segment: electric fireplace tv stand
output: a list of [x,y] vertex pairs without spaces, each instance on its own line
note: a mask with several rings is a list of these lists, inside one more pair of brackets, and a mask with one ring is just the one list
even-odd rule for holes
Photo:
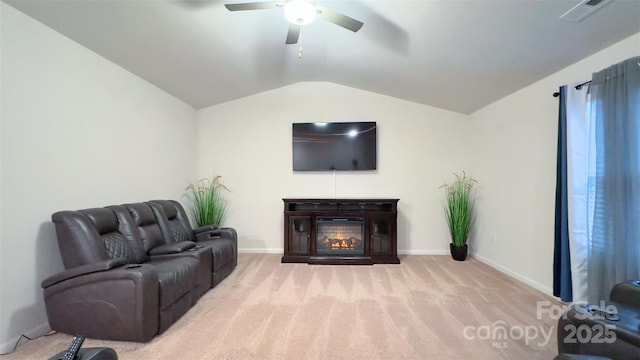
[[332,264],[400,264],[397,254],[397,204],[400,199],[284,199],[284,254],[280,260],[284,263]]

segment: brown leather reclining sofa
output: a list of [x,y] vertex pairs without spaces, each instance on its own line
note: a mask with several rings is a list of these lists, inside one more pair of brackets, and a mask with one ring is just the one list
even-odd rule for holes
[[66,333],[97,339],[146,342],[167,329],[193,306],[202,295],[229,275],[237,265],[237,234],[234,228],[218,228],[213,225],[193,230],[181,204],[171,200],[158,200],[146,202],[73,211],[60,211],[52,215],[65,270],[46,279],[42,283],[47,314],[51,329]]
[[561,360],[568,359],[592,360],[601,359],[623,360],[640,359],[640,280],[631,280],[614,285],[610,292],[608,300],[596,305],[578,304],[573,305],[558,319],[558,330],[557,335],[559,356],[555,359]]

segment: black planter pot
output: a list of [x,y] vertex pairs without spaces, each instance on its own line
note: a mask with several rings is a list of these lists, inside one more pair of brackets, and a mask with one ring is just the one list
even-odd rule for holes
[[468,248],[467,244],[466,244],[462,246],[456,246],[452,243],[450,243],[450,252],[453,259],[457,261],[463,261],[466,259],[467,255]]

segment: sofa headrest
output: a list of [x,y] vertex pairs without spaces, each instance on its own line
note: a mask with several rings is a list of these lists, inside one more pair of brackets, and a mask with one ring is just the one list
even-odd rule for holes
[[104,234],[118,231],[118,220],[114,213],[110,210],[106,208],[93,208],[78,211],[88,216],[87,217],[91,220],[99,234]]
[[130,204],[124,204],[123,206],[127,208],[133,219],[134,220],[134,224],[140,227],[157,224],[157,221],[152,210],[147,203],[132,203]]
[[176,218],[178,213],[176,206],[171,201],[165,200],[154,200],[149,203],[157,204],[161,206],[168,220],[172,220]]

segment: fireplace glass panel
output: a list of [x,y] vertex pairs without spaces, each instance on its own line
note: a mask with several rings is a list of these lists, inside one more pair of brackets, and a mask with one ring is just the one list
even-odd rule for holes
[[316,236],[316,255],[359,255],[364,254],[364,218],[317,218],[316,223],[317,227]]

